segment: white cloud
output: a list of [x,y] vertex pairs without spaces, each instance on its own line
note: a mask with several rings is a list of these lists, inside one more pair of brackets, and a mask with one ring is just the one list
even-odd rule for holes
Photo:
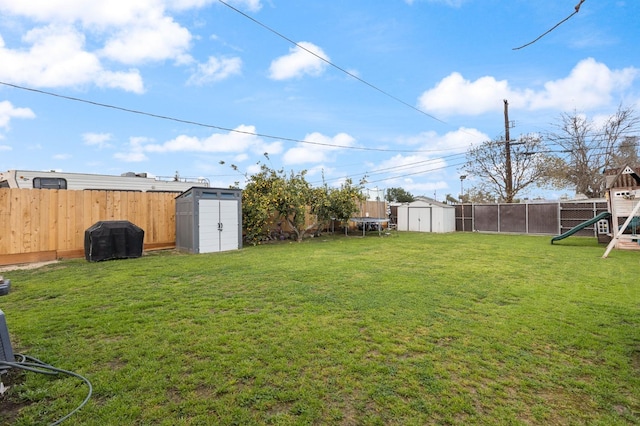
[[99,149],[110,148],[112,145],[108,142],[112,140],[112,135],[109,133],[93,133],[89,132],[83,134],[82,137],[85,144],[91,146],[97,146]]
[[[407,156],[398,154],[378,165],[377,170],[389,170],[388,177],[384,182],[388,187],[399,186],[416,195],[424,194],[439,189],[444,189],[448,187],[443,176],[448,166],[449,166],[446,160],[436,154],[432,155],[426,154],[416,154]],[[378,176],[373,169],[371,179],[375,179]]]
[[27,50],[21,49],[15,50],[7,49],[3,40],[0,36],[0,61],[3,65],[0,69],[0,79],[16,83],[27,83],[31,85],[43,87],[61,87],[87,84],[93,82],[102,87],[114,87],[141,94],[143,90],[142,80],[137,70],[131,70],[127,72],[114,72],[104,70],[99,60],[95,55],[84,50],[85,39],[83,35],[71,27],[49,26],[31,30],[24,36],[23,40],[32,46]]
[[119,152],[112,156],[116,159],[127,162],[138,162],[147,161],[148,157],[144,153],[144,147],[145,143],[152,142],[152,139],[144,137],[130,137],[128,147],[129,148],[128,152]]
[[237,7],[245,9],[252,12],[258,12],[262,7],[261,0],[231,0],[227,2],[232,5],[236,5]]
[[247,167],[246,172],[249,175],[251,175],[259,173],[261,169],[261,167],[259,164],[253,163]]
[[190,58],[186,53],[189,48],[192,36],[189,31],[175,22],[171,17],[154,17],[141,22],[137,22],[133,25],[121,28],[114,37],[110,38],[106,43],[100,54],[108,59],[127,64],[138,64],[155,61],[162,61],[168,59],[173,59],[180,63],[190,62]]
[[464,79],[460,73],[454,72],[439,82],[434,88],[423,93],[419,99],[419,107],[423,110],[438,114],[447,114],[475,115],[494,110],[501,100],[507,98],[513,99],[513,95],[509,97],[510,89],[507,81],[497,81],[492,77],[482,77],[474,82]]
[[545,90],[535,94],[530,101],[530,109],[557,108],[567,110],[579,105],[581,110],[595,108],[611,103],[613,92],[620,92],[628,88],[640,74],[640,70],[632,67],[619,70],[610,70],[605,64],[599,63],[591,57],[578,63],[566,78],[548,82],[544,85]]
[[[5,81],[37,87],[71,87],[91,84],[105,88],[116,88],[136,93],[144,93],[143,78],[137,69],[117,69],[118,64],[128,66],[171,60],[177,65],[190,65],[196,61],[189,53],[193,39],[192,33],[173,18],[170,13],[205,7],[219,3],[214,0],[106,0],[95,2],[84,0],[32,0],[26,1],[0,0],[0,13],[21,23],[20,28],[28,28],[20,42],[7,46],[0,36],[0,77]],[[201,84],[219,80],[238,72],[241,62],[237,57],[216,63],[213,59],[199,66],[190,83]],[[262,6],[261,0],[228,0],[230,4],[251,12],[258,12]]]
[[445,193],[451,193],[452,191],[449,184],[445,180],[429,181],[417,181],[412,178],[405,178],[407,179],[400,180],[398,186],[415,195],[423,195],[434,198],[441,199],[443,198],[438,191],[444,190]]
[[27,17],[37,22],[47,22],[70,23],[78,21],[84,26],[91,27],[119,26],[129,24],[153,10],[162,10],[162,3],[155,0],[133,0],[129,1],[107,0],[97,2],[82,0],[33,0],[18,2],[11,0],[0,0],[0,8],[7,13]]
[[410,145],[416,147],[417,150],[422,150],[437,153],[438,151],[449,152],[455,151],[460,152],[464,152],[473,144],[477,144],[490,139],[487,135],[474,128],[466,128],[462,127],[454,131],[448,132],[442,136],[433,131],[423,132],[419,134],[406,137],[401,137],[397,139],[397,143],[403,145]]
[[53,154],[53,159],[58,160],[66,160],[71,158],[73,157],[69,154],[55,154],[54,156]]
[[315,163],[319,163],[332,160],[331,155],[344,147],[350,147],[355,145],[355,139],[351,136],[345,133],[340,133],[333,137],[326,136],[316,132],[305,136],[304,141],[314,142],[316,144],[306,144],[300,143],[294,147],[285,152],[283,156],[283,163],[289,165],[294,164]]
[[206,64],[199,64],[196,72],[188,79],[188,84],[198,85],[202,85],[223,80],[233,75],[240,74],[242,66],[242,61],[239,57],[217,59],[219,58],[211,56]]
[[[387,187],[399,186],[416,195],[422,194],[433,197],[433,191],[446,189],[450,188],[446,180],[451,167],[463,161],[463,153],[473,144],[489,140],[487,135],[473,128],[459,128],[459,129],[440,135],[432,131],[397,139],[397,145],[412,145],[414,149],[424,151],[408,155],[398,154],[379,164],[371,171],[382,170],[392,178],[385,180]],[[380,175],[375,173],[372,178]]]
[[144,92],[144,86],[141,75],[139,74],[138,70],[132,69],[127,72],[122,72],[102,71],[95,77],[95,82],[98,87],[114,88],[118,88],[139,94]]
[[19,45],[6,46],[3,40],[0,44],[0,61],[3,65],[0,75],[7,81],[26,82],[33,86],[55,87],[84,85],[90,83],[103,87],[118,88],[137,93],[144,92],[142,78],[137,70],[120,71],[106,67],[101,61],[106,60],[128,65],[171,60],[180,65],[194,62],[188,52],[191,47],[192,36],[188,29],[182,26],[167,14],[167,8],[180,3],[190,7],[201,7],[213,1],[178,1],[173,3],[160,0],[133,0],[125,2],[118,0],[106,0],[98,2],[90,2],[86,0],[35,0],[20,2],[9,0],[0,0],[0,13],[18,18],[26,18],[21,25],[31,28],[23,37]]
[[498,111],[503,108],[502,100],[507,98],[512,107],[531,110],[548,109],[570,110],[575,108],[584,109],[592,109],[608,105],[613,99],[613,95],[628,88],[640,74],[640,70],[630,67],[619,70],[613,70],[591,58],[587,58],[576,65],[567,77],[545,83],[541,89],[513,89],[507,80],[498,81],[494,77],[486,76],[473,81],[466,80],[461,74],[455,72],[443,79],[433,88],[423,93],[419,99],[419,108],[438,115],[479,115],[484,113]]
[[0,104],[0,128],[8,129],[11,118],[17,118],[30,119],[35,118],[35,114],[31,109],[27,108],[18,108],[14,107],[12,103],[8,101],[2,101]]
[[[201,8],[216,2],[215,0],[131,0],[127,1],[115,0],[90,1],[86,0],[32,0],[19,2],[12,0],[0,0],[0,8],[5,14],[25,17],[37,23],[43,23],[70,24],[77,23],[82,27],[95,31],[106,32],[111,29],[131,27],[154,20],[159,20],[167,16],[167,10],[184,10],[194,8]],[[260,0],[240,0],[229,2],[239,4],[245,8],[260,8]]]
[[[216,0],[170,0],[167,2],[169,7],[180,10],[192,8],[197,7],[202,7],[212,3],[216,3]],[[258,12],[262,7],[261,0],[227,0],[227,4],[234,5],[239,8],[247,10],[251,12]]]
[[237,1],[232,1],[229,3],[236,3],[239,5],[244,7],[250,11],[255,12],[259,11],[262,7],[261,2],[260,0],[235,0]]
[[[267,143],[256,135],[255,126],[242,125],[227,134],[216,133],[204,138],[182,135],[163,143],[157,143],[145,138],[131,138],[127,153],[119,153],[116,158],[127,161],[141,161],[147,159],[147,154],[154,153],[175,153],[184,152],[207,153],[233,153],[244,154],[246,150],[258,155],[267,152],[271,154],[278,154],[282,152],[282,142]],[[134,160],[124,160],[133,157]]]
[[113,157],[118,160],[120,160],[126,162],[141,162],[146,161],[149,159],[148,158],[144,153],[140,152],[130,152],[126,153],[116,153]]
[[[108,0],[97,1],[77,0],[32,0],[26,1],[0,0],[0,10],[3,14],[26,18],[40,25],[73,26],[86,32],[97,46],[103,46],[95,50],[103,57],[126,64],[134,64],[171,59],[180,64],[189,63],[192,59],[188,54],[192,38],[190,31],[175,21],[169,12],[201,8],[217,3],[215,0]],[[229,0],[229,3],[252,12],[260,11],[262,5],[260,0]]]
[[282,80],[301,77],[306,74],[313,76],[320,76],[327,67],[327,63],[320,58],[329,61],[329,58],[320,47],[308,42],[300,42],[298,46],[292,47],[289,54],[278,58],[272,61],[270,68],[270,78],[277,80]]

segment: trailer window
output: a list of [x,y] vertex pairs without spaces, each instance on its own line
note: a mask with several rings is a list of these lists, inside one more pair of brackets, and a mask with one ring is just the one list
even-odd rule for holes
[[66,179],[62,178],[37,177],[36,177],[33,180],[33,188],[40,189],[67,189],[67,183]]

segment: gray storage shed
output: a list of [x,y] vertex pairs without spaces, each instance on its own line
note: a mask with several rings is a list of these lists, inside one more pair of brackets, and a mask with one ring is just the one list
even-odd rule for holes
[[194,253],[206,253],[236,250],[242,248],[242,192],[238,189],[229,189],[202,187],[193,187],[176,197],[176,246],[178,250]]

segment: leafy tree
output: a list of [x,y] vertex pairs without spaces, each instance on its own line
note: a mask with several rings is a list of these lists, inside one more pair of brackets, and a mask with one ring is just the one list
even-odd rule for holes
[[[243,192],[243,227],[246,240],[254,244],[270,238],[271,231],[284,222],[295,235],[298,242],[311,230],[317,229],[319,225],[333,219],[347,220],[358,208],[357,201],[362,198],[360,186],[354,186],[350,180],[345,181],[340,188],[330,188],[325,184],[318,188],[313,188],[306,180],[306,171],[285,173],[284,170],[275,170],[262,163],[259,173],[250,176]],[[236,170],[237,166],[231,166]]]
[[412,202],[416,199],[413,195],[402,188],[393,188],[388,188],[386,192],[385,197],[386,201],[391,202],[405,203]]
[[354,185],[351,179],[347,179],[339,188],[330,187],[325,183],[322,188],[317,189],[316,195],[312,204],[311,212],[317,216],[319,223],[328,222],[335,219],[346,222],[351,218],[353,214],[359,210],[358,202],[364,199],[361,185]]
[[572,114],[563,113],[560,117],[559,123],[555,125],[556,131],[550,133],[547,137],[550,142],[560,147],[563,154],[557,156],[559,167],[552,176],[558,184],[571,185],[575,187],[576,193],[580,193],[592,198],[598,198],[604,196],[605,186],[605,179],[602,173],[604,169],[619,167],[624,163],[637,161],[637,138],[627,134],[635,130],[640,122],[640,118],[632,108],[619,106],[616,112],[603,121],[596,121],[576,112]]
[[[305,178],[306,171],[285,173],[284,170],[275,170],[262,163],[260,171],[251,176],[243,192],[243,219],[246,235],[249,240],[257,240],[263,235],[267,235],[273,226],[275,220],[287,223],[289,227],[295,234],[298,241],[302,240],[305,233],[316,224],[305,227],[307,209],[313,200],[316,193]],[[248,221],[244,220],[245,214]]]
[[482,194],[482,198],[491,197],[507,203],[513,202],[519,193],[531,186],[545,186],[554,181],[549,178],[549,171],[556,167],[557,160],[546,152],[546,148],[539,137],[532,135],[520,136],[517,142],[510,144],[511,174],[511,185],[508,185],[509,176],[506,157],[506,145],[504,140],[494,140],[485,142],[468,150],[463,168],[467,173],[476,177],[480,182],[477,187],[469,189],[477,194]]
[[351,179],[347,179],[338,189],[331,189],[330,198],[333,207],[334,217],[346,223],[354,213],[358,212],[360,208],[359,203],[365,199],[365,198],[362,192],[363,188],[363,183],[356,185],[352,183]]
[[[243,230],[245,234],[245,238],[248,242],[255,243],[265,239],[274,225],[276,218],[274,216],[273,195],[279,186],[277,181],[280,177],[273,171],[262,165],[260,172],[250,177],[248,182],[242,192],[242,198]],[[230,166],[237,170],[237,166]]]
[[497,197],[491,193],[478,188],[472,188],[467,192],[468,202],[476,204],[491,204],[497,202]]

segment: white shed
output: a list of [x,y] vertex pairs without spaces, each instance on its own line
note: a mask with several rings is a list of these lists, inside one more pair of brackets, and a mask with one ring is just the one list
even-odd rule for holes
[[410,203],[398,206],[397,221],[397,230],[402,231],[431,232],[439,233],[455,232],[455,207],[427,198],[422,198]]

